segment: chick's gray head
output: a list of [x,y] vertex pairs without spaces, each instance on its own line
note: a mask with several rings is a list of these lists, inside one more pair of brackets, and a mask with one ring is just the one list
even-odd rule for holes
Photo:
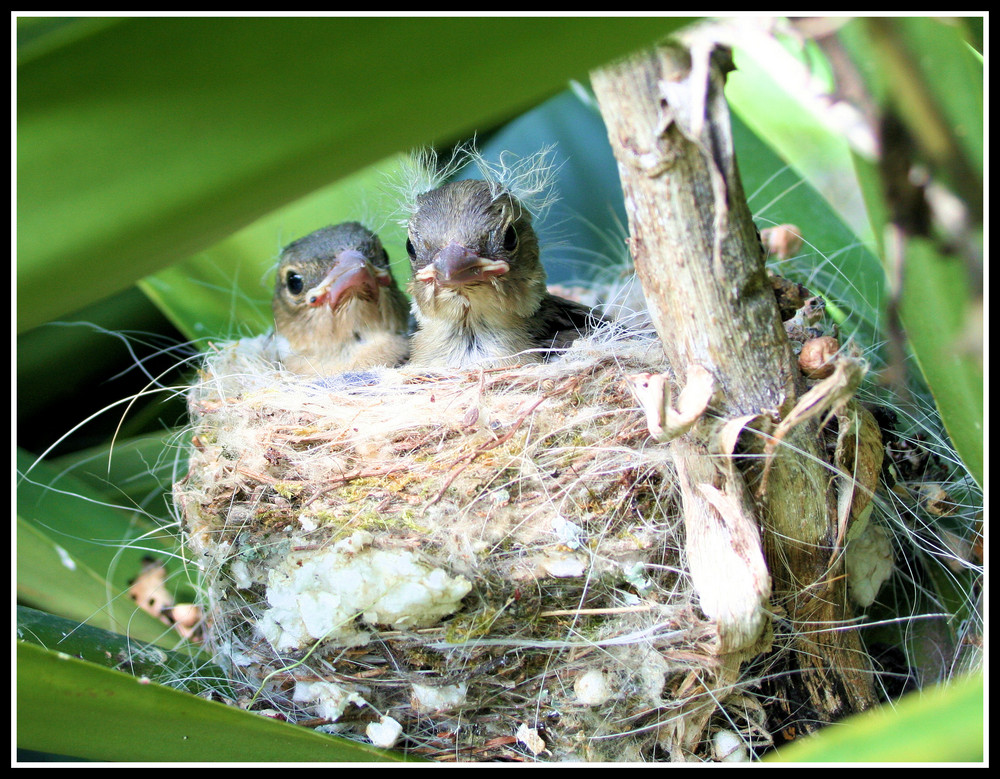
[[355,295],[370,301],[376,299],[379,286],[387,286],[393,283],[386,252],[377,236],[358,223],[345,223],[318,230],[288,245],[281,254],[275,289],[275,304],[291,310],[326,305],[334,309],[350,296]]
[[463,180],[450,183],[419,196],[408,226],[407,248],[413,271],[411,291],[421,314],[428,315],[454,316],[471,309],[487,316],[491,310],[501,308],[517,316],[530,316],[538,307],[545,294],[545,273],[539,259],[538,241],[532,226],[530,213],[507,191],[481,180]]
[[365,325],[406,329],[406,303],[391,274],[388,255],[377,235],[357,222],[348,222],[320,229],[288,245],[281,253],[272,304],[277,331],[294,343],[335,337],[338,329],[349,330]]

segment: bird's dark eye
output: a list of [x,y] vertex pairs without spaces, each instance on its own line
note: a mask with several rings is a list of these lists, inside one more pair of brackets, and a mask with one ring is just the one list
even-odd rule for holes
[[415,249],[410,239],[408,237],[405,247],[408,254],[411,259],[415,259],[416,255]]
[[503,239],[503,248],[508,251],[512,251],[517,247],[518,241],[518,237],[513,224],[510,224],[506,230]]
[[299,273],[292,271],[288,271],[285,282],[287,288],[291,294],[296,295],[300,294],[303,290],[304,286],[304,281],[302,277]]

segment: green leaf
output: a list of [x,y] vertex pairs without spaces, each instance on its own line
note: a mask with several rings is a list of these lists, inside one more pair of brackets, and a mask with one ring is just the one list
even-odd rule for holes
[[458,138],[497,124],[564,87],[569,78],[647,44],[686,22],[678,18],[460,17],[182,18],[145,17],[86,27],[50,46],[36,36],[19,51],[17,74],[17,284],[19,332],[79,308],[209,246],[279,206],[410,146]]
[[148,641],[165,641],[166,626],[138,608],[127,595],[128,583],[141,572],[143,559],[148,556],[160,557],[175,575],[182,575],[182,569],[176,558],[176,538],[107,501],[105,495],[18,450],[17,517],[17,591],[19,601],[58,615]]
[[17,642],[17,743],[19,748],[103,761],[179,762],[366,762],[404,759],[401,755],[385,752],[366,745],[325,736],[308,729],[269,719],[138,678],[23,642]]
[[798,741],[767,756],[766,762],[863,762],[878,763],[901,762],[978,762],[984,759],[984,693],[982,676],[975,676],[948,684],[909,694],[893,705],[852,717],[839,724],[831,725],[813,736]]
[[[110,501],[132,505],[154,514],[166,517],[172,498],[171,494],[173,482],[182,476],[186,465],[186,455],[182,447],[186,439],[180,437],[177,431],[169,431],[106,443],[59,457],[48,461],[53,470],[68,474],[85,483]],[[145,526],[153,528],[151,521]]]
[[226,694],[229,698],[228,682],[219,668],[214,665],[194,647],[187,651],[170,651],[111,632],[96,628],[22,606],[17,606],[17,639],[51,650],[73,656],[81,660],[149,679],[165,685],[195,693]]

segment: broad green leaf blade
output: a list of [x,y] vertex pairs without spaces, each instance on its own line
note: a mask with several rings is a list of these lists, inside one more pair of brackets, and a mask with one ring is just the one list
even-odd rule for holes
[[909,762],[981,762],[984,754],[984,684],[982,676],[975,676],[923,691],[909,694],[892,706],[852,717],[842,723],[830,726],[811,737],[800,740],[769,755],[766,762],[859,762],[882,763]]
[[17,18],[17,60],[18,64],[40,57],[54,50],[94,34],[102,29],[121,23],[124,19],[111,17],[82,18],[78,17],[40,17],[22,16]]
[[232,696],[222,670],[210,663],[208,656],[201,656],[196,647],[191,647],[189,652],[174,652],[133,640],[122,635],[72,621],[22,606],[17,606],[17,638],[55,652],[66,654],[91,663],[155,681],[161,684],[196,694],[211,693]]
[[19,59],[17,76],[17,143],[18,331],[22,331],[76,309],[209,246],[275,208],[398,151],[433,141],[445,141],[494,126],[609,59],[649,44],[686,21],[678,18],[403,17],[241,18],[146,18],[89,28],[85,34],[51,48],[36,44]]
[[176,556],[176,538],[106,502],[105,495],[19,451],[17,497],[17,578],[18,600],[52,613],[148,641],[168,641],[166,626],[136,607],[127,595],[128,583],[140,574],[145,556],[161,558],[180,583],[191,592]]
[[103,761],[182,762],[366,762],[404,759],[399,755],[322,735],[308,729],[272,720],[23,642],[17,642],[17,744],[20,748]]

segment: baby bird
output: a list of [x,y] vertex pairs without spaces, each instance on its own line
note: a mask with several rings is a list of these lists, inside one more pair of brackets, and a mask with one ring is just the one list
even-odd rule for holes
[[500,367],[544,360],[550,350],[567,347],[577,336],[593,327],[601,318],[585,306],[547,293],[545,271],[540,261],[538,243],[528,210],[506,190],[481,180],[461,180],[447,184],[417,197],[414,213],[409,221],[407,247],[413,272],[410,288],[418,329],[411,341],[411,364],[462,369],[476,366]]
[[287,353],[281,359],[287,369],[300,374],[326,376],[345,371],[378,366],[394,366],[405,360],[408,352],[408,304],[391,273],[387,252],[376,234],[355,221],[320,229],[288,245],[281,253],[272,303],[276,335],[287,341]]

